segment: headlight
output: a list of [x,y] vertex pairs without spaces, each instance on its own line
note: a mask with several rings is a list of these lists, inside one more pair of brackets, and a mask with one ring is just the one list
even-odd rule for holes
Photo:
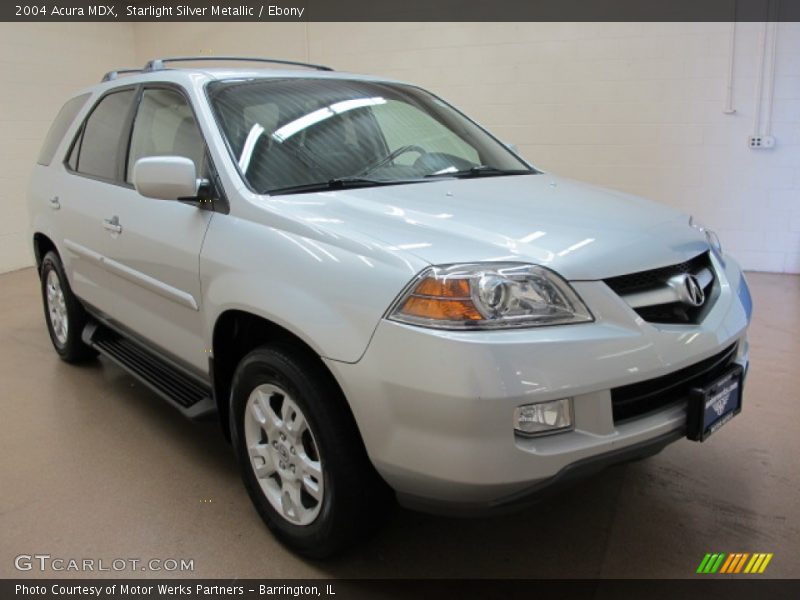
[[704,234],[709,245],[721,259],[722,255],[722,247],[718,235],[712,230],[696,222],[692,216],[689,221],[690,226],[704,233]]
[[588,322],[593,320],[591,313],[566,281],[552,271],[540,266],[516,263],[485,263],[481,264],[461,264],[429,267],[416,278],[400,296],[388,313],[390,319],[411,324],[443,329],[478,329],[511,328]]

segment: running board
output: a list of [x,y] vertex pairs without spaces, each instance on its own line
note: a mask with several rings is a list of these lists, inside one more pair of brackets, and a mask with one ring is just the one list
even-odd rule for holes
[[91,320],[82,331],[82,340],[135,377],[190,419],[199,419],[216,411],[216,406],[212,396],[211,388],[148,349],[104,325]]

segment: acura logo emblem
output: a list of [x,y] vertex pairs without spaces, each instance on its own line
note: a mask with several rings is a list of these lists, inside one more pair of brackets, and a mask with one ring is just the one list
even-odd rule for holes
[[687,273],[683,273],[674,276],[669,279],[667,283],[674,291],[677,297],[677,300],[683,304],[693,307],[701,307],[705,302],[705,294],[698,278],[694,275]]
[[681,294],[681,301],[686,304],[696,307],[703,305],[705,298],[704,292],[699,283],[698,279],[692,275],[685,275],[683,278]]

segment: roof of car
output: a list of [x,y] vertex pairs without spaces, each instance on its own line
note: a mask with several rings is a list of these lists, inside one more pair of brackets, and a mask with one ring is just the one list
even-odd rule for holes
[[293,77],[300,78],[345,79],[351,80],[355,79],[369,81],[387,81],[386,78],[356,73],[333,71],[312,71],[301,69],[246,69],[224,68],[205,68],[203,69],[191,69],[194,73],[201,72],[214,79],[251,78],[288,78]]
[[[222,80],[220,79],[287,78],[352,79],[368,81],[389,81],[383,78],[360,74],[338,72],[327,66],[290,60],[253,57],[216,56],[158,58],[150,60],[143,68],[123,68],[110,71],[103,76],[102,83],[113,82],[121,83],[123,75],[125,83],[135,83],[139,81],[149,81],[166,78],[173,81],[183,78],[195,78],[200,75],[208,79]],[[241,62],[248,64],[246,68],[195,66],[182,66],[186,63],[201,63],[220,62],[224,63]],[[174,68],[175,63],[180,63],[180,67]],[[257,68],[248,65],[259,64]]]
[[[84,94],[102,94],[117,87],[149,82],[174,83],[190,88],[197,84],[199,79],[201,84],[216,80],[234,80],[307,78],[334,80],[350,80],[401,84],[406,83],[391,78],[355,73],[335,71],[329,67],[298,62],[247,57],[181,57],[173,59],[154,59],[142,68],[120,68],[107,72],[102,78],[101,82],[86,87],[73,93],[73,97]],[[199,63],[204,61],[234,62],[243,61],[250,63],[245,68],[236,68],[229,66],[206,66],[182,65],[175,67],[166,65],[173,62],[194,62]],[[266,63],[274,66],[263,68],[253,68],[253,63]]]
[[130,73],[122,73],[112,79],[95,84],[77,92],[76,95],[98,92],[102,93],[113,88],[147,82],[162,82],[179,84],[189,88],[200,78],[205,82],[220,80],[286,79],[293,78],[328,80],[350,80],[401,84],[403,82],[389,78],[345,72],[321,71],[313,71],[297,69],[245,69],[223,68],[182,68],[175,69],[170,68],[157,71]]

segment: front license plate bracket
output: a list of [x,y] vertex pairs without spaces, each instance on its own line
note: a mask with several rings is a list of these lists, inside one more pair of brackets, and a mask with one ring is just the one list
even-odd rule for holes
[[693,388],[690,392],[687,410],[687,436],[690,440],[702,442],[724,425],[740,412],[742,407],[743,369],[742,365],[734,364],[722,375],[706,386]]

